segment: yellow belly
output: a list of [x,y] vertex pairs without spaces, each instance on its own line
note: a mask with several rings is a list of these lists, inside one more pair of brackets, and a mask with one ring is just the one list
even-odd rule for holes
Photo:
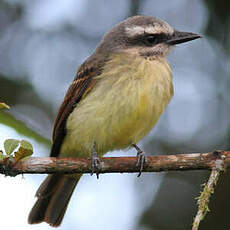
[[104,68],[103,74],[98,77],[98,81],[95,86],[76,107],[69,117],[66,124],[67,134],[63,142],[61,151],[61,155],[70,156],[90,156],[93,144],[95,143],[96,151],[100,155],[112,150],[125,148],[130,146],[131,144],[136,143],[146,135],[156,123],[161,114],[168,104],[173,94],[172,77],[171,70],[166,60],[162,59],[156,60],[150,60],[140,57],[135,59],[124,54],[122,55],[114,55]]

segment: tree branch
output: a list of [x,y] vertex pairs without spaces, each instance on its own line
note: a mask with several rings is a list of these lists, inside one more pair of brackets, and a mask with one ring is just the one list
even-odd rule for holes
[[[19,174],[39,174],[62,173],[91,173],[91,158],[58,158],[50,157],[44,158],[36,157],[32,157],[16,162],[14,158],[0,159],[0,173],[11,176],[15,176]],[[224,168],[230,167],[230,151],[215,151],[207,153],[179,154],[168,155],[148,156],[147,158],[147,162],[145,165],[143,172],[151,172],[172,171],[181,170],[179,171],[190,170],[210,170],[214,168],[219,164],[223,165]],[[103,166],[99,173],[126,173],[139,172],[139,170],[136,166],[136,157],[105,157],[100,159]]]

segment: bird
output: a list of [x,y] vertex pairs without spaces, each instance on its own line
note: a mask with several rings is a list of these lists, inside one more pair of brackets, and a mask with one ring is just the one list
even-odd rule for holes
[[[102,156],[109,151],[134,147],[137,151],[137,165],[141,173],[146,161],[145,153],[137,146],[138,142],[150,132],[169,103],[173,95],[172,70],[166,58],[175,45],[193,40],[202,37],[198,34],[187,32],[183,32],[173,29],[167,22],[152,16],[137,15],[128,18],[116,25],[108,32],[104,36],[93,54],[80,65],[75,77],[66,94],[57,114],[53,127],[51,157],[92,157],[92,172],[97,172],[101,165],[98,156]],[[54,227],[60,226],[72,194],[82,174],[67,175],[58,173],[49,174],[36,192],[37,200],[29,214],[28,223],[33,224],[45,222]]]

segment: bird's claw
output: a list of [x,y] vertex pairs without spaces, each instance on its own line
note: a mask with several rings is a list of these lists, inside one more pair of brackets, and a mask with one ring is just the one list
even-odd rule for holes
[[92,170],[91,174],[92,176],[95,172],[98,180],[99,178],[99,172],[102,168],[102,164],[100,160],[97,156],[93,157],[92,158]]
[[133,144],[133,146],[137,151],[137,161],[136,166],[140,168],[139,172],[137,176],[137,177],[141,177],[140,176],[143,170],[145,162],[146,163],[147,163],[147,159],[145,155],[145,152],[140,149],[136,144]]
[[92,159],[91,168],[92,166],[91,176],[95,173],[98,180],[99,178],[99,172],[102,168],[102,163],[97,155],[96,151],[95,150],[95,145],[94,145],[92,150],[92,154],[91,161]]
[[137,161],[136,166],[140,168],[139,172],[137,176],[137,177],[141,177],[140,176],[143,170],[144,164],[147,163],[147,159],[145,155],[145,152],[141,150],[140,149],[137,153]]

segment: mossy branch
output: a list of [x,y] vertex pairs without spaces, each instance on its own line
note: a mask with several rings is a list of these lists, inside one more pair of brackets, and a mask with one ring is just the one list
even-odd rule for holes
[[[219,178],[221,171],[223,171],[227,165],[225,165],[225,159],[224,155],[220,155],[220,159],[216,160],[216,164],[213,168],[211,172],[210,176],[207,183],[205,185],[204,183],[204,188],[199,198],[198,199],[198,210],[195,218],[194,219],[192,230],[198,230],[201,220],[203,220],[206,214],[210,211],[208,206],[211,195],[212,194],[214,193],[214,188]],[[216,154],[219,154],[219,152],[216,152]]]

